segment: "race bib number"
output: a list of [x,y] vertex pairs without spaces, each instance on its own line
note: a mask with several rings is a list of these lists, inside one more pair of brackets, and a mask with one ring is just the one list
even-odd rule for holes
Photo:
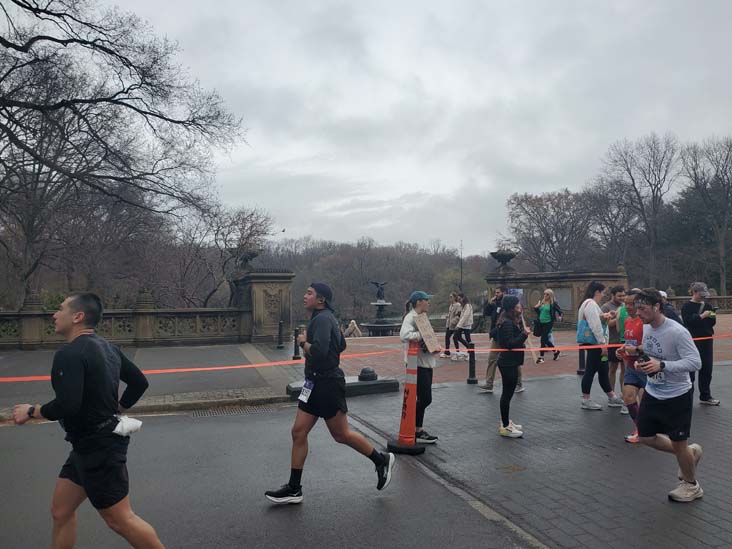
[[299,396],[299,400],[303,402],[303,403],[307,403],[314,387],[314,382],[310,380],[305,380],[303,387]]
[[666,375],[664,371],[660,371],[655,374],[647,376],[647,382],[656,385],[661,385],[665,384],[666,379]]

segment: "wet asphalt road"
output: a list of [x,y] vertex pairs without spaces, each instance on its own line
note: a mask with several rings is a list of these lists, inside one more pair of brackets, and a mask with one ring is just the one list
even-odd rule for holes
[[[196,418],[186,415],[145,417],[142,431],[134,435],[129,454],[132,504],[137,513],[153,524],[168,548],[314,547],[524,547],[527,543],[500,523],[489,520],[441,484],[429,478],[408,459],[400,456],[392,483],[385,492],[375,491],[376,478],[371,461],[332,441],[322,421],[311,434],[310,453],[303,479],[305,503],[282,507],[271,506],[263,496],[263,491],[280,486],[289,476],[290,428],[295,408],[289,407],[254,414]],[[1,469],[0,474],[0,516],[4,517],[0,534],[0,547],[7,549],[49,547],[51,523],[48,511],[53,484],[69,448],[57,423],[0,428]],[[79,511],[78,548],[116,548],[128,546],[105,526],[87,501]]]

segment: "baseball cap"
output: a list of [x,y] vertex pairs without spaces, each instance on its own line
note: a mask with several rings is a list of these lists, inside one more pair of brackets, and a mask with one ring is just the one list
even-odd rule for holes
[[690,290],[693,292],[699,292],[703,298],[709,297],[709,292],[708,288],[706,284],[702,282],[693,282],[690,286]]
[[313,282],[310,286],[319,295],[325,298],[325,307],[331,310],[333,310],[331,303],[333,300],[333,293],[330,287],[326,284],[317,282]]
[[433,296],[423,291],[413,291],[409,297],[409,301],[414,305],[419,300],[430,300]]

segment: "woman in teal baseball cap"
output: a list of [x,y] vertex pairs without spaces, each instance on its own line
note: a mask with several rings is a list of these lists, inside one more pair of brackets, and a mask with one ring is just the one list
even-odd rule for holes
[[[423,428],[424,417],[426,408],[431,404],[432,398],[431,390],[433,375],[433,370],[436,364],[436,354],[442,350],[438,349],[435,353],[430,353],[423,343],[417,356],[417,392],[416,415],[416,428],[415,439],[417,443],[435,444],[439,437],[428,434]],[[423,291],[413,291],[410,296],[405,306],[405,314],[400,331],[400,340],[405,343],[405,362],[410,341],[416,340],[422,342],[423,340],[416,323],[417,316],[423,313],[428,313],[431,296]]]

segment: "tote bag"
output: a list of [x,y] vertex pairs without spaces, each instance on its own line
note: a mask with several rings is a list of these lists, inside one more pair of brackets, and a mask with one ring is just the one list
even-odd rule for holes
[[[578,321],[577,325],[576,340],[578,344],[584,344],[597,345],[598,342],[587,320],[586,320],[584,312],[586,304],[589,300],[585,300],[580,308],[582,312],[581,317]],[[603,332],[607,327],[603,324]]]

